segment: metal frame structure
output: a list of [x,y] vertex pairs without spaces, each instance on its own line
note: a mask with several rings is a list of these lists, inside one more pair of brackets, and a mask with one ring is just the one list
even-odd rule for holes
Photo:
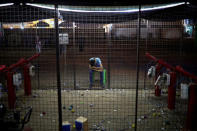
[[[59,34],[60,30],[58,20],[59,22],[59,13],[58,6],[63,2],[62,0],[59,4],[57,1],[55,5],[54,3],[54,11],[51,11],[54,13],[55,31],[55,40],[56,54],[55,52],[56,58],[55,57],[56,61],[55,60],[56,66],[56,75],[57,93],[58,99],[57,97],[58,103],[58,127],[59,131],[62,131],[63,114],[62,105],[63,107],[62,100],[62,92],[63,88],[62,87],[60,63],[60,53],[59,48],[60,50],[59,41]],[[142,45],[140,43],[142,39],[141,38],[141,31],[142,27],[141,26],[143,16],[144,18],[142,11],[141,12],[143,2],[135,2],[137,6],[138,4],[137,19],[138,19],[137,26],[137,34],[136,55],[136,70],[135,97],[135,116],[134,127],[135,131],[137,131],[138,125],[138,121],[139,115],[138,117],[139,109],[138,111],[139,105],[138,107],[139,101],[139,88],[140,66],[140,60],[141,62],[140,56],[141,52],[140,51]],[[188,77],[196,81],[197,77],[184,70],[179,66],[174,67],[170,65],[164,61],[156,58],[147,53],[146,56],[154,61],[167,68],[171,70],[172,70],[171,75],[171,77],[172,75],[174,80],[172,83],[169,93],[172,96],[175,96],[175,89],[173,88],[175,83],[176,76],[175,72],[179,72]],[[17,67],[22,66],[24,67],[25,74],[29,74],[28,73],[29,66],[28,63],[39,56],[41,54],[36,54],[36,55],[26,60],[24,59],[20,59],[17,63],[12,65],[7,68],[4,65],[0,66],[0,72],[5,70],[9,72],[7,74],[8,88],[10,83],[12,83],[12,74],[11,70]],[[107,82],[107,89],[111,89],[112,84],[111,76],[113,76],[111,70],[112,69],[111,64],[111,56],[112,50],[111,52],[112,45],[111,40],[112,36],[112,32],[108,32],[107,35],[107,43],[108,41],[107,48],[108,52],[107,57]],[[73,76],[72,74],[73,80],[73,89],[76,90],[78,89],[77,84],[76,60],[75,62],[76,54],[76,43],[75,39],[76,31],[74,22],[72,26],[73,36],[73,68]],[[173,101],[169,101],[173,103],[170,103],[168,108],[170,109],[174,109],[175,99],[174,97],[173,97]],[[26,80],[24,80],[29,82],[25,83],[26,87],[27,85],[29,90],[29,86],[30,80],[28,76],[25,76]],[[188,114],[188,121],[190,121],[194,118],[191,118],[191,114]],[[155,94],[160,97],[160,90],[157,90]],[[32,93],[28,90],[26,90],[28,96]],[[192,110],[194,108],[190,106],[188,110]],[[148,50],[147,47],[147,38],[146,41],[146,51]],[[41,1],[38,1],[34,0],[35,3]],[[12,97],[15,97],[13,93],[12,92]],[[192,126],[190,125],[188,124],[188,126]],[[149,25],[148,23],[147,26]]]

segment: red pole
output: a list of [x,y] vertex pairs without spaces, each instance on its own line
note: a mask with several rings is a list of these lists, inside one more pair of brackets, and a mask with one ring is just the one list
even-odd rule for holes
[[173,72],[175,69],[175,68],[169,64],[164,61],[160,59],[160,60],[157,61],[157,62],[168,69],[172,70]]
[[9,66],[7,70],[11,70],[24,64],[26,61],[25,59],[21,58],[18,62]]
[[195,79],[193,80],[197,81],[197,77],[194,75],[186,71],[180,66],[176,66],[176,71],[177,71],[190,78]]
[[161,96],[161,90],[157,84],[155,87],[155,96]]
[[148,53],[144,54],[150,59],[156,62],[158,61],[156,57],[153,56]]
[[16,100],[16,97],[15,88],[13,84],[13,73],[8,71],[7,74],[7,81],[8,95],[8,104],[10,109],[14,109]]
[[190,78],[195,79],[193,80],[197,81],[197,76],[194,75],[186,71],[180,66],[176,66],[175,68],[169,64],[164,61],[160,59],[157,59],[157,58],[153,56],[148,53],[144,54],[150,59],[158,63],[159,64],[160,64],[165,67],[173,71],[177,71]]
[[[29,70],[30,66],[30,64],[26,64],[26,65],[25,64],[23,68],[24,70],[24,87],[25,95],[29,96],[30,94],[31,96],[31,79]],[[40,56],[40,54],[36,54],[26,60],[26,63],[27,63],[33,60],[34,59],[35,59]]]
[[4,70],[6,67],[5,65],[0,65],[0,72]]
[[172,70],[175,70],[175,68],[169,64],[164,61],[160,59],[157,59],[157,58],[153,56],[148,53],[144,54],[150,59],[165,67]]
[[170,72],[170,84],[168,88],[168,109],[172,110],[175,109],[175,105],[176,95],[176,85],[175,87],[176,83],[176,72]]
[[190,84],[189,91],[189,96],[188,109],[187,116],[186,127],[188,130],[195,131],[197,130],[196,122],[197,116],[197,85],[192,84],[191,86]]
[[28,64],[24,65],[23,71],[24,69],[23,73],[24,71],[24,89],[25,95],[29,96],[30,94],[31,96],[31,80],[29,72],[29,68],[30,66],[31,65]]
[[34,59],[35,59],[40,56],[40,54],[36,54],[34,55],[26,60],[28,61],[26,62],[29,62],[33,60]]
[[[160,64],[157,64],[156,67],[155,80],[156,81],[160,74],[160,71],[162,67]],[[155,85],[155,96],[161,96],[161,90],[158,85]]]

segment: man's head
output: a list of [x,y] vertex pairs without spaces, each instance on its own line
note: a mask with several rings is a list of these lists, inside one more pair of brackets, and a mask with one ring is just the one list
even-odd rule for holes
[[89,64],[92,66],[96,65],[95,64],[95,58],[93,58],[89,60]]

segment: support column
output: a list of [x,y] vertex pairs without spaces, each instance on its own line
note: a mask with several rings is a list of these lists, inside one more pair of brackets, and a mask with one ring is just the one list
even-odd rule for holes
[[26,65],[25,65],[23,69],[24,77],[24,89],[25,95],[29,96],[30,94],[31,96],[31,78],[29,73],[29,69],[30,65],[28,64]]
[[170,84],[168,88],[168,109],[172,110],[175,109],[175,105],[176,95],[176,72],[170,72]]
[[108,53],[107,58],[107,88],[110,89],[111,87],[111,55],[112,51],[111,50],[112,46],[111,41],[111,34],[112,26],[110,23],[108,27],[107,28],[107,32],[106,30],[107,34],[107,39],[108,51],[107,55]]
[[59,131],[62,131],[62,104],[61,95],[62,97],[61,92],[61,84],[60,69],[59,54],[59,31],[58,16],[58,6],[59,5],[55,4],[55,24],[54,22],[55,26],[55,30],[56,44],[56,68],[57,86],[58,102],[58,116],[59,122],[58,120],[59,127]]
[[196,124],[197,116],[197,86],[196,84],[192,84],[191,86],[190,84],[189,91],[189,96],[188,109],[187,116],[186,127],[188,130],[195,131],[197,130]]
[[75,28],[76,26],[74,21],[73,23],[73,77],[74,81],[73,79],[74,83],[74,89],[76,90],[77,89],[76,84],[76,43],[75,38],[76,40],[75,33]]
[[[156,81],[159,75],[160,75],[160,71],[162,67],[160,64],[157,64],[156,67],[155,79]],[[158,85],[155,85],[155,96],[161,96],[161,90]]]
[[135,126],[134,124],[135,131],[137,131],[138,123],[137,118],[138,120],[138,97],[139,81],[139,72],[140,62],[139,64],[140,59],[139,54],[140,54],[139,50],[140,52],[139,48],[140,48],[141,32],[141,3],[139,3],[138,19],[138,29],[137,33],[138,31],[137,36],[137,46],[136,44],[137,49],[136,52],[137,50],[136,63],[137,61],[136,66],[136,90],[135,105]]
[[13,84],[13,72],[9,72],[8,70],[7,75],[7,81],[8,95],[8,104],[10,109],[14,109],[15,108],[16,96],[15,88]]

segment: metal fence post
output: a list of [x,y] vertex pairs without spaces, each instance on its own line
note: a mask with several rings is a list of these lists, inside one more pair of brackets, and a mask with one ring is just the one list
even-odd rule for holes
[[138,106],[138,93],[139,79],[139,47],[140,41],[141,29],[140,25],[141,27],[141,4],[139,4],[138,19],[138,28],[137,43],[137,57],[136,72],[137,70],[136,75],[136,99],[135,103],[136,101],[135,106],[135,131],[137,131],[137,120]]
[[58,6],[59,5],[55,4],[55,27],[56,43],[56,68],[57,78],[57,82],[58,98],[58,111],[59,115],[58,113],[59,117],[59,131],[62,131],[62,110],[61,106],[62,108],[61,97],[61,85],[60,74],[60,70],[59,55],[59,32],[58,17]]

